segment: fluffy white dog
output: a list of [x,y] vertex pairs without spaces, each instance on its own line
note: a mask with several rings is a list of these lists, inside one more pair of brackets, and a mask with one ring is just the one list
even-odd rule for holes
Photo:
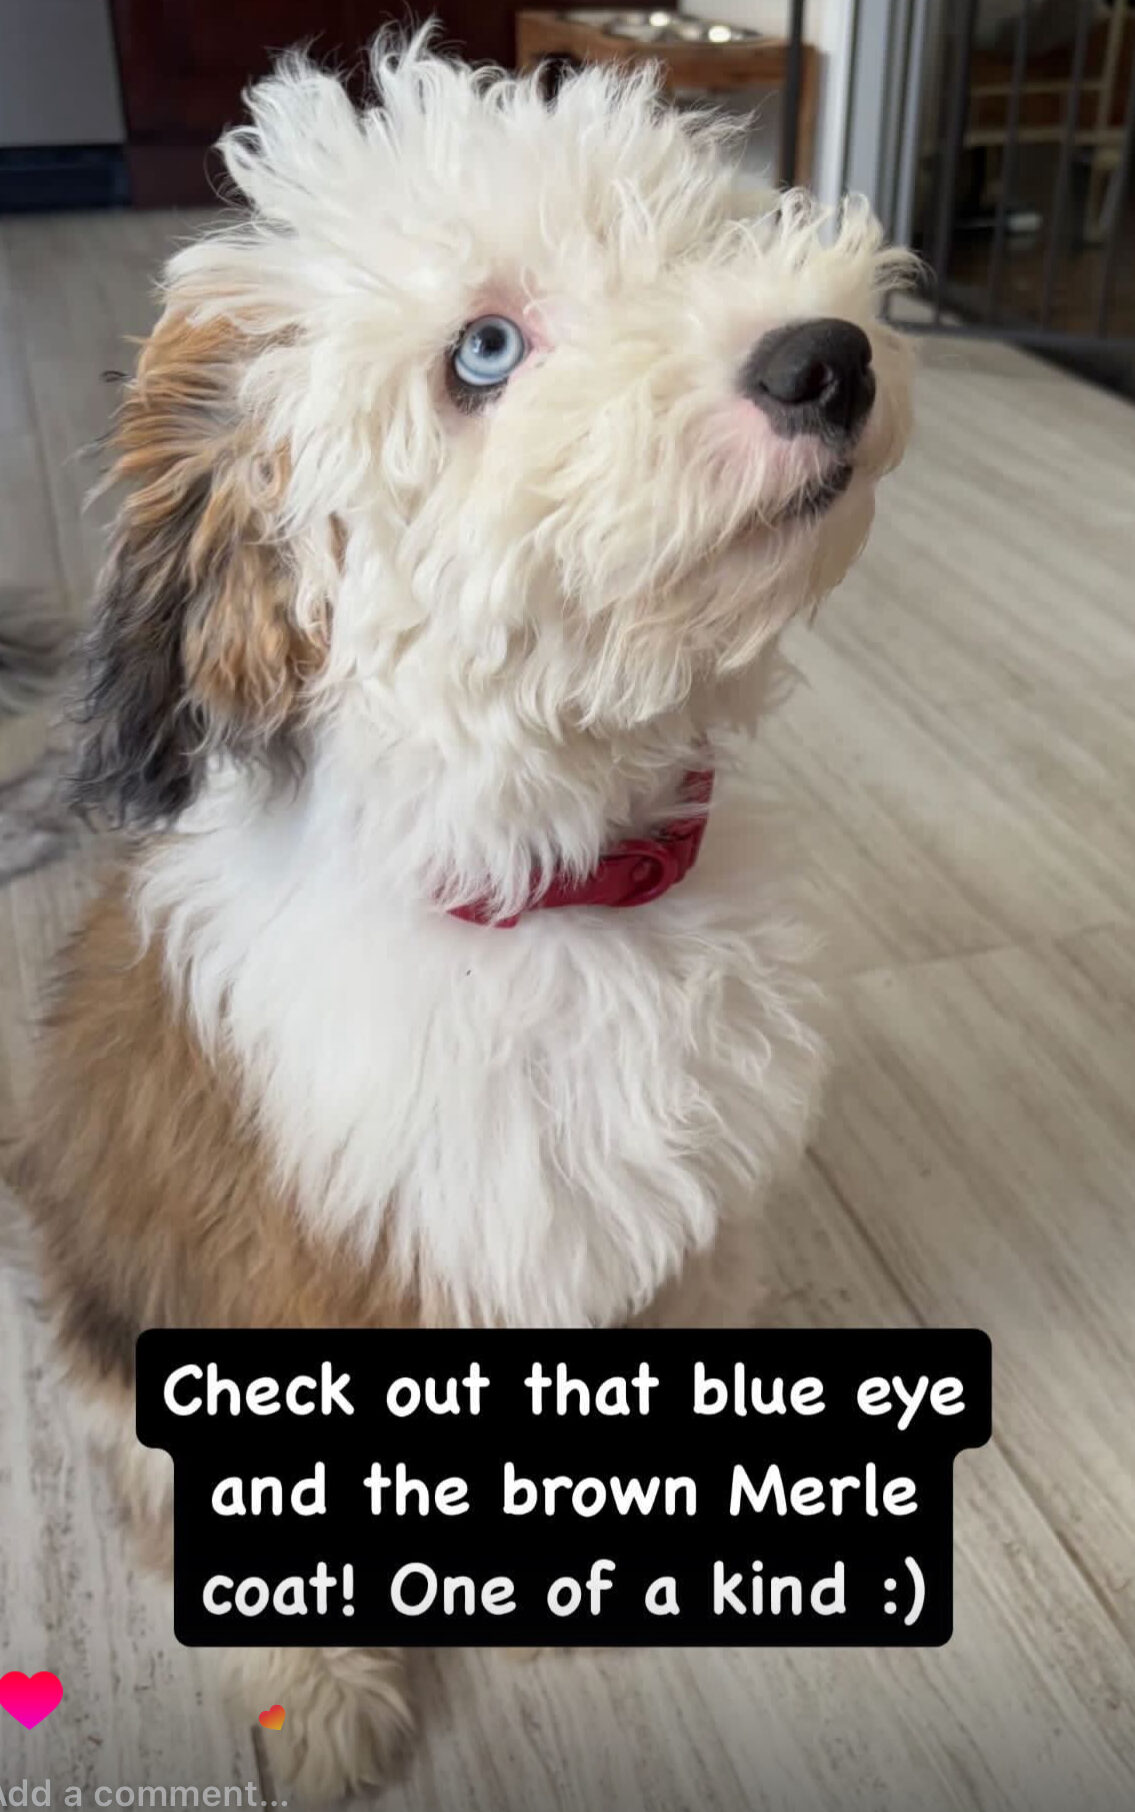
[[[252,121],[223,142],[249,216],[179,253],[116,431],[123,500],[98,606],[81,800],[152,832],[104,892],[71,949],[48,1041],[26,1169],[62,1339],[150,1547],[168,1543],[168,1472],[133,1444],[132,1342],[145,1325],[592,1324],[743,1319],[751,1311],[761,1197],[805,1136],[821,1058],[800,926],[779,902],[748,755],[780,630],[835,586],[865,540],[876,481],[900,456],[908,421],[908,356],[877,307],[905,266],[861,204],[828,223],[800,193],[744,216],[722,127],[668,110],[647,80],[585,70],[547,103],[535,83],[443,62],[422,41],[376,48],[376,104],[359,114],[333,77],[292,59],[251,94]],[[288,1649],[239,1657],[253,1709],[280,1698],[300,1784],[322,1796],[377,1780],[408,1717],[396,1654]]]

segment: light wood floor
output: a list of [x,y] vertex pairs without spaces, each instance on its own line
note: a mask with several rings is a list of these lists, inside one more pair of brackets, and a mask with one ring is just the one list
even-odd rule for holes
[[[990,1330],[995,1356],[994,1442],[956,1469],[956,1636],[944,1651],[689,1651],[550,1657],[522,1667],[498,1655],[451,1653],[419,1662],[427,1732],[413,1766],[384,1802],[392,1812],[622,1811],[930,1812],[969,1807],[1111,1812],[1135,1800],[1135,412],[1019,354],[938,344],[927,350],[916,448],[884,493],[876,537],[848,585],[792,650],[809,680],[768,734],[768,766],[804,830],[836,980],[839,1064],[814,1153],[771,1213],[769,1321],[794,1325],[971,1324]],[[134,1572],[113,1526],[106,1494],[61,1406],[42,1332],[12,1273],[0,1270],[0,1668],[55,1669],[65,1704],[36,1734],[0,1729],[0,1785],[50,1774],[58,1806],[64,1785],[258,1782],[271,1799],[270,1739],[230,1721],[209,1654],[175,1647],[162,1590]],[[0,582],[22,581],[81,605],[98,549],[97,526],[79,515],[88,474],[72,456],[103,427],[112,398],[99,372],[128,362],[122,336],[148,324],[148,280],[179,223],[168,218],[95,216],[0,222]],[[78,862],[33,874],[0,892],[0,1113],[10,1129],[27,1075],[27,1020],[48,952],[74,914],[85,880]],[[35,750],[43,726],[28,725],[0,745],[8,772]]]

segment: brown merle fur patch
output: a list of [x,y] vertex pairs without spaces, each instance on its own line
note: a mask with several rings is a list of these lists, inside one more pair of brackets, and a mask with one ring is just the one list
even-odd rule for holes
[[134,1339],[147,1326],[391,1327],[443,1323],[448,1318],[441,1298],[393,1277],[382,1249],[365,1258],[348,1242],[314,1237],[305,1230],[294,1202],[279,1186],[253,1115],[243,1106],[235,1073],[205,1053],[173,998],[164,971],[160,936],[142,949],[123,872],[95,904],[64,958],[60,993],[44,1030],[43,1066],[33,1096],[17,1181],[39,1231],[46,1288],[71,1369],[86,1386],[117,1392],[132,1385]]
[[110,438],[116,458],[110,481],[125,488],[107,564],[101,578],[90,647],[90,680],[83,714],[87,729],[73,791],[79,808],[142,824],[171,819],[193,799],[209,751],[218,748],[274,766],[294,765],[305,685],[324,661],[325,635],[299,625],[292,610],[295,572],[278,520],[289,471],[285,452],[262,444],[262,429],[240,397],[240,379],[248,359],[262,344],[224,320],[197,321],[170,307],[147,342]]

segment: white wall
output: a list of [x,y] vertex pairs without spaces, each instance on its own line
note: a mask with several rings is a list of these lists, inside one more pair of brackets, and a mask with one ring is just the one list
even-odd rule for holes
[[[811,184],[822,200],[832,203],[839,199],[851,69],[854,10],[851,0],[806,0],[804,31],[806,40],[820,49],[822,61],[816,148]],[[786,35],[788,22],[788,0],[686,0],[684,10],[695,16],[754,29],[773,35]],[[758,125],[756,158],[771,170],[775,165],[779,108],[774,103],[762,108]]]
[[106,0],[0,0],[0,146],[17,147],[119,143],[124,133],[109,12]]

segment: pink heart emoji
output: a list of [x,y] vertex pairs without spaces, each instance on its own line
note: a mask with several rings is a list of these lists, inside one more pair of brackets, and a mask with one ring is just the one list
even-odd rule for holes
[[30,1677],[19,1671],[11,1671],[0,1678],[0,1707],[29,1730],[41,1723],[56,1709],[62,1699],[62,1685],[54,1673],[42,1671]]

